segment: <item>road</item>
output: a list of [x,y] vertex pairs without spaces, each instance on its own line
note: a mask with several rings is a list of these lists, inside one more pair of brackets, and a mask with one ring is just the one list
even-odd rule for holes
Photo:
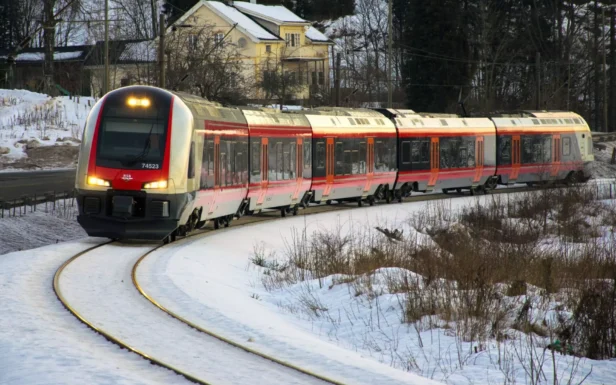
[[72,191],[74,187],[75,175],[75,170],[70,169],[68,170],[23,171],[0,173],[0,201],[8,201],[20,198],[25,195],[31,196],[34,195],[42,195],[45,193]]

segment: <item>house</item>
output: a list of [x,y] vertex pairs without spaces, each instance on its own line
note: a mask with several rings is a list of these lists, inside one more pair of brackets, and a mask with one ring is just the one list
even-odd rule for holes
[[[329,47],[334,43],[312,26],[310,22],[299,17],[283,6],[271,6],[245,2],[222,2],[201,0],[167,29],[167,33],[172,33],[174,26],[197,26],[213,25],[216,39],[229,39],[240,51],[244,70],[244,77],[250,79],[260,79],[268,71],[283,72],[303,86],[297,87],[293,98],[297,101],[310,99],[314,93],[329,89]],[[264,97],[264,90],[257,88],[251,98],[257,101]]]
[[[25,89],[37,92],[44,92],[44,48],[25,48],[12,57],[11,52],[7,51],[0,52],[0,69],[1,73],[0,82],[0,87],[7,88]],[[54,47],[54,80],[58,94],[66,94],[89,95],[89,76],[84,71],[84,64],[92,48],[92,45],[79,45],[81,46]],[[9,61],[10,55],[14,61]]]

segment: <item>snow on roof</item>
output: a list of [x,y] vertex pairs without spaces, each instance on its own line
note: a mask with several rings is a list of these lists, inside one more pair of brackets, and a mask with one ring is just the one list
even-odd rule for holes
[[285,7],[280,5],[273,6],[253,3],[236,1],[234,2],[234,6],[244,12],[266,19],[270,19],[279,23],[289,22],[294,23],[309,23],[309,22],[301,18]]
[[157,60],[157,50],[153,40],[149,40],[145,41],[130,43],[126,44],[124,51],[120,54],[120,61],[132,61],[151,62]]
[[213,8],[228,19],[233,23],[237,23],[237,28],[245,31],[258,39],[267,40],[280,40],[280,38],[267,31],[267,30],[245,15],[236,9],[218,1],[207,1],[204,3]]
[[329,42],[329,39],[325,35],[315,28],[311,26],[305,33],[306,37],[313,41],[316,41]]
[[[16,61],[44,61],[44,52],[29,52],[23,53],[18,54],[15,58]],[[72,52],[54,52],[54,61],[65,60],[76,59],[80,57],[83,53],[83,51],[76,51]],[[6,56],[2,56],[3,60],[7,58]]]

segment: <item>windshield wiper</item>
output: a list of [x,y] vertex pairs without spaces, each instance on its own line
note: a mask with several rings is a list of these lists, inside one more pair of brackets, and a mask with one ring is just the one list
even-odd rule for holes
[[151,147],[151,140],[152,136],[151,136],[154,126],[154,124],[152,124],[151,128],[148,134],[148,137],[146,141],[143,149],[141,153],[133,158],[127,161],[122,163],[130,167],[132,166],[141,160],[143,160],[148,154]]

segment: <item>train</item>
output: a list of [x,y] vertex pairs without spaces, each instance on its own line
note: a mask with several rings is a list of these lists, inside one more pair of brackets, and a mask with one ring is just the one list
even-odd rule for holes
[[591,131],[583,118],[572,111],[523,111],[474,117],[426,113],[397,109],[360,109],[324,107],[292,111],[246,106],[226,106],[189,94],[148,86],[128,86],[107,93],[91,108],[83,133],[76,173],[78,221],[89,235],[114,239],[137,239],[170,242],[211,222],[215,228],[227,227],[233,219],[267,210],[279,210],[282,216],[294,214],[311,204],[355,202],[359,205],[398,201],[414,193],[436,191],[490,191],[500,185],[584,182],[590,178],[586,165],[593,160]]

